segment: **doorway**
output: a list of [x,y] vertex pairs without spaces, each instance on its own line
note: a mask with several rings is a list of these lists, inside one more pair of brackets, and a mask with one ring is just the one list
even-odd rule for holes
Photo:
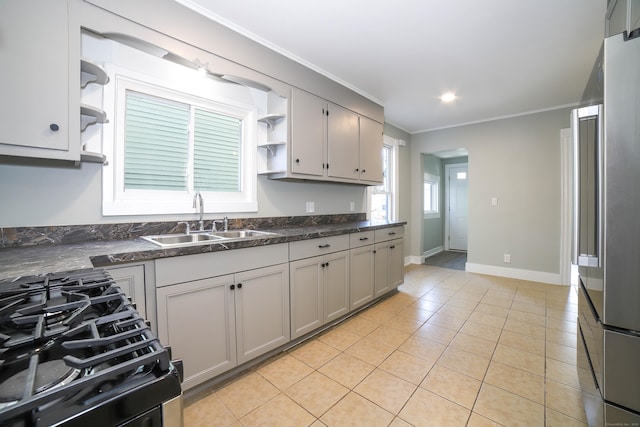
[[445,167],[445,250],[460,251],[467,251],[468,211],[468,163],[446,164]]

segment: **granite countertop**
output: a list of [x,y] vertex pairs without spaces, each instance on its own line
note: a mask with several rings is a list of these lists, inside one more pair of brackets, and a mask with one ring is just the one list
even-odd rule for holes
[[21,276],[34,275],[97,267],[106,267],[123,263],[147,261],[161,258],[221,251],[289,242],[314,238],[325,237],[375,229],[386,228],[397,225],[406,225],[405,221],[390,222],[372,221],[354,222],[311,226],[264,229],[276,235],[263,236],[236,240],[231,239],[210,244],[164,249],[141,238],[124,240],[98,241],[84,243],[0,248],[0,280],[12,279]]

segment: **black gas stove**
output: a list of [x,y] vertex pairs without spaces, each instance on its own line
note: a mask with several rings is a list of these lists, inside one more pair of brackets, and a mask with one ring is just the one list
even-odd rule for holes
[[182,409],[179,362],[171,363],[169,350],[164,348],[118,286],[104,270],[84,270],[26,277],[0,283],[0,426],[89,426],[153,426],[182,425]]

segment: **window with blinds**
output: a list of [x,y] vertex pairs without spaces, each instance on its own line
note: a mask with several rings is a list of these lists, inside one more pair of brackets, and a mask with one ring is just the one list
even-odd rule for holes
[[126,100],[125,127],[124,185],[125,191],[129,189],[184,191],[191,189],[202,192],[211,191],[237,192],[241,190],[240,170],[241,166],[240,159],[242,140],[242,120],[237,118],[195,107],[191,105],[132,91],[127,91]]
[[[104,152],[112,160],[103,167],[103,215],[193,214],[193,194],[199,191],[204,198],[204,213],[257,212],[257,176],[256,171],[257,121],[258,109],[266,109],[266,95],[264,99],[265,105],[247,102],[260,97],[252,97],[247,88],[206,78],[200,80],[197,73],[176,76],[167,74],[167,80],[145,81],[130,71],[113,65],[105,68],[113,71],[110,77],[115,84],[105,87],[105,109],[113,120],[103,126]],[[150,67],[151,71],[158,72],[159,67]]]

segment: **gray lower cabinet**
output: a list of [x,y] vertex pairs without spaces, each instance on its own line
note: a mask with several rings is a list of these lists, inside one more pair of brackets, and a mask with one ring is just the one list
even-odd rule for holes
[[396,288],[404,282],[404,239],[396,239],[391,242],[389,260],[389,280],[391,288]]
[[188,389],[269,351],[289,342],[289,277],[287,263],[243,272],[157,288],[158,333],[162,342],[171,346],[173,357],[183,359],[185,377],[183,387]]
[[403,239],[397,239],[374,244],[374,249],[375,261],[374,298],[381,296],[398,287],[403,281],[404,258],[403,253]]
[[184,370],[183,388],[188,389],[202,382],[212,378],[232,368],[237,365],[236,348],[236,325],[234,293],[230,288],[234,283],[232,274],[169,286],[157,289],[158,325],[159,337],[163,343],[172,346],[172,356],[183,360]]
[[291,331],[292,339],[297,338],[318,328],[348,313],[349,309],[349,251],[344,250],[336,253],[293,261],[290,263],[291,305]]
[[291,328],[292,338],[297,338],[310,332],[348,313],[349,309],[349,235],[340,235],[299,241],[290,243],[290,256]]
[[234,294],[237,341],[237,354],[238,364],[241,364],[289,342],[290,338],[290,332],[289,321],[290,317],[289,290],[289,272],[287,263],[275,266],[268,267],[235,274],[236,288]]
[[390,267],[389,262],[391,250],[391,242],[383,242],[375,244],[374,249],[374,297],[378,297],[383,295],[391,290],[391,286],[389,278],[389,273]]
[[106,269],[111,276],[122,290],[131,300],[135,305],[137,310],[142,317],[147,318],[147,309],[145,293],[145,266],[142,264],[137,264],[135,265],[127,265],[112,267]]
[[374,230],[375,247],[375,297],[378,297],[398,287],[404,281],[404,255],[403,246],[404,226],[397,226],[393,227]]
[[287,244],[268,246],[161,259],[155,261],[155,273],[158,335],[162,343],[171,346],[173,357],[183,359],[185,376],[183,386],[186,390],[215,377],[241,364],[290,342],[289,272]]
[[[354,248],[350,250],[350,310],[358,308],[374,299],[374,279],[375,275],[374,264],[374,250],[373,239],[366,236],[355,237],[355,239],[362,239],[367,238],[366,242],[371,242],[371,244],[367,244]],[[364,233],[353,233],[351,238],[353,248],[354,235],[361,235]]]

